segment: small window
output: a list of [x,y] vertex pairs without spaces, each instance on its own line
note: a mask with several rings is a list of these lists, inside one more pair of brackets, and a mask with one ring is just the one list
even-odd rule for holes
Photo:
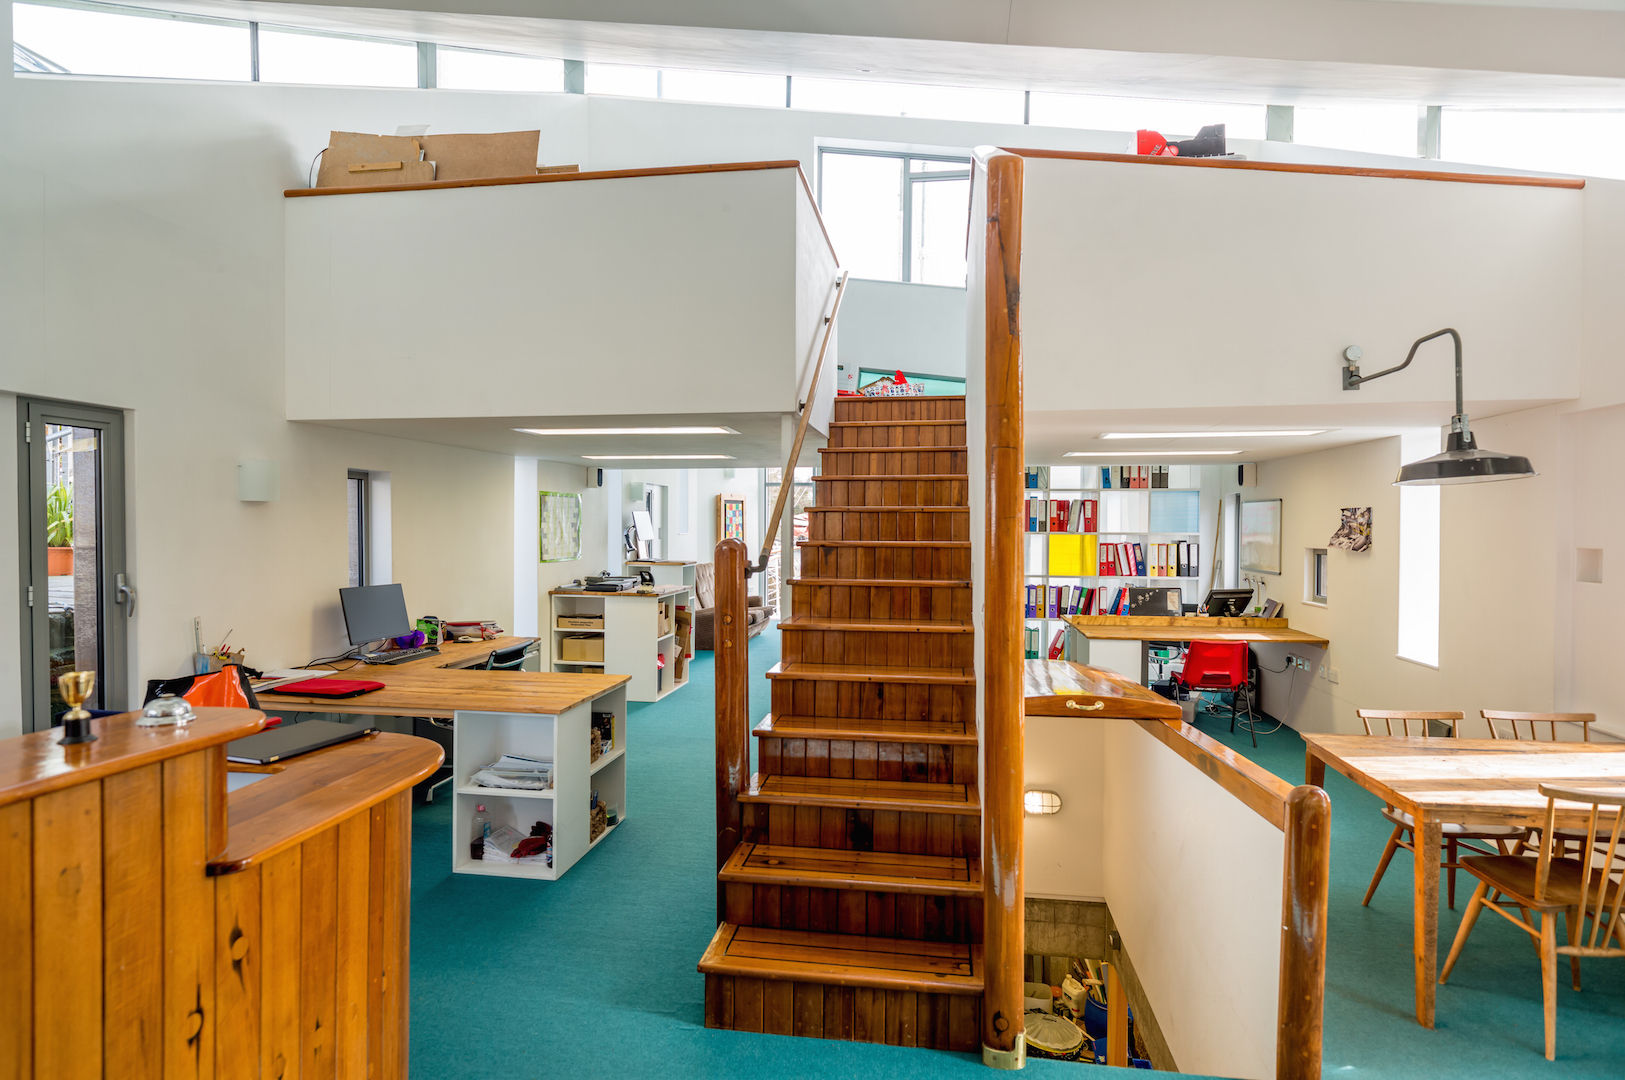
[[13,4],[14,70],[42,74],[63,74],[231,81],[249,81],[251,75],[248,23],[190,18],[172,14],[125,9],[102,9],[36,4]]
[[366,557],[368,541],[368,491],[369,475],[364,471],[351,470],[348,475],[347,485],[348,491],[348,567],[347,584],[352,587],[366,584]]
[[1310,549],[1306,563],[1306,575],[1305,598],[1308,602],[1322,604],[1327,603],[1327,559],[1328,553],[1326,549]]
[[705,103],[783,108],[786,104],[786,76],[678,69],[662,69],[660,83],[660,97],[665,100],[687,101]]
[[589,62],[585,65],[584,84],[585,92],[590,95],[606,95],[642,98],[658,98],[660,94],[660,72],[658,68]]
[[458,48],[441,45],[436,50],[436,84],[439,89],[526,92],[562,92],[564,88],[564,65],[563,60]]
[[844,264],[858,277],[963,288],[966,274],[966,235],[970,188],[969,158],[925,157],[902,152],[825,148],[819,154],[819,205]]
[[307,31],[290,28],[262,26],[259,32],[260,80],[269,83],[279,83],[414,88],[418,86],[418,51],[415,43],[372,39]]

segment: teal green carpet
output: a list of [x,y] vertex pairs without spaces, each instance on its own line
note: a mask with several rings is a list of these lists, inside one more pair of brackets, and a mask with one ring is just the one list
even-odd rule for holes
[[[1341,776],[1328,771],[1327,788],[1332,804],[1332,860],[1323,1077],[1380,1077],[1386,1080],[1480,1080],[1509,1077],[1560,1077],[1564,1080],[1618,1080],[1625,1075],[1625,960],[1583,960],[1581,993],[1571,989],[1566,958],[1559,958],[1556,1062],[1545,1061],[1539,960],[1530,938],[1490,911],[1481,915],[1447,984],[1437,988],[1435,1030],[1425,1030],[1414,1021],[1411,896],[1412,864],[1408,852],[1398,851],[1369,908],[1360,903],[1391,827],[1380,815],[1381,802]],[[1304,781],[1304,743],[1291,728],[1260,736],[1256,752],[1244,732],[1227,733],[1228,719],[1203,714],[1197,725],[1295,785]],[[1441,968],[1477,879],[1458,871],[1456,911],[1447,909],[1443,879],[1440,886],[1439,963]]]
[[[630,707],[626,823],[555,883],[527,882],[450,873],[449,799],[421,807],[414,814],[411,1022],[411,1075],[432,1080],[507,1080],[513,1078],[743,1077],[987,1077],[978,1055],[710,1030],[703,1027],[703,979],[694,968],[715,930],[714,687],[711,653],[697,654],[689,687],[657,704]],[[770,629],[751,643],[752,717],[767,713],[766,669],[779,660],[778,632]],[[1041,1076],[1076,1075],[1077,1065],[1034,1061],[1027,1072]]]

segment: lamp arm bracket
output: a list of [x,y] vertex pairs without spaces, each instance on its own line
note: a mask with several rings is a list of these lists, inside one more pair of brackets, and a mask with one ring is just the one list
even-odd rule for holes
[[1359,354],[1355,349],[1345,350],[1345,360],[1343,368],[1343,390],[1357,389],[1363,384],[1405,369],[1411,364],[1421,345],[1437,338],[1448,335],[1453,339],[1455,360],[1456,402],[1456,414],[1463,413],[1461,358],[1462,349],[1460,335],[1455,329],[1447,327],[1419,338],[1412,345],[1404,361],[1398,365],[1367,375],[1361,375],[1357,361]]

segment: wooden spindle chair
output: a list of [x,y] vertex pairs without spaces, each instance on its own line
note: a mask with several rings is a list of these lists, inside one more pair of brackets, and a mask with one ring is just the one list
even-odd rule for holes
[[[1620,919],[1625,885],[1610,872],[1621,851],[1622,828],[1625,824],[1625,786],[1599,790],[1568,788],[1543,784],[1538,789],[1548,800],[1539,855],[1466,856],[1462,867],[1480,880],[1439,977],[1441,985],[1447,980],[1482,908],[1490,908],[1534,938],[1539,952],[1543,986],[1545,1058],[1555,1059],[1556,957],[1569,956],[1573,989],[1580,990],[1580,957],[1625,957],[1625,923]],[[1589,806],[1588,822],[1581,835],[1605,838],[1600,866],[1596,854],[1582,845],[1585,859],[1569,858],[1556,853],[1559,830],[1555,828],[1558,801]],[[1524,913],[1520,919],[1491,896],[1491,892],[1507,896]],[[1561,913],[1566,921],[1566,945],[1556,944],[1555,919]],[[1538,928],[1531,913],[1539,914]]]
[[[1579,729],[1580,742],[1589,742],[1590,725],[1597,719],[1593,713],[1525,712],[1485,709],[1479,711],[1487,726],[1490,738],[1546,742],[1575,741],[1568,738],[1558,740],[1559,724],[1568,725],[1562,731],[1566,735],[1575,727]],[[1588,840],[1587,834],[1571,829],[1560,829],[1557,835],[1560,855],[1566,854],[1567,844],[1585,844]],[[1524,844],[1533,848],[1538,842],[1538,830],[1529,830]]]
[[[1443,858],[1440,866],[1447,871],[1447,900],[1450,908],[1454,909],[1459,848],[1465,844],[1470,850],[1493,854],[1483,843],[1495,842],[1497,851],[1504,852],[1506,843],[1517,843],[1523,839],[1525,831],[1514,827],[1468,826],[1445,822],[1442,827]],[[1382,710],[1357,709],[1367,736],[1379,735],[1430,738],[1432,723],[1441,723],[1449,728],[1445,738],[1455,738],[1465,714],[1458,711]],[[1369,905],[1396,851],[1402,848],[1414,854],[1414,822],[1410,815],[1391,806],[1385,806],[1382,813],[1394,826],[1362,902],[1362,906]]]

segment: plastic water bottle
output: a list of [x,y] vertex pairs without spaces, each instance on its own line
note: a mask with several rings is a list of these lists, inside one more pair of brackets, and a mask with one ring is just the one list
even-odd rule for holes
[[491,832],[491,821],[484,804],[478,804],[473,818],[472,835],[470,849],[471,859],[482,861],[485,843]]

